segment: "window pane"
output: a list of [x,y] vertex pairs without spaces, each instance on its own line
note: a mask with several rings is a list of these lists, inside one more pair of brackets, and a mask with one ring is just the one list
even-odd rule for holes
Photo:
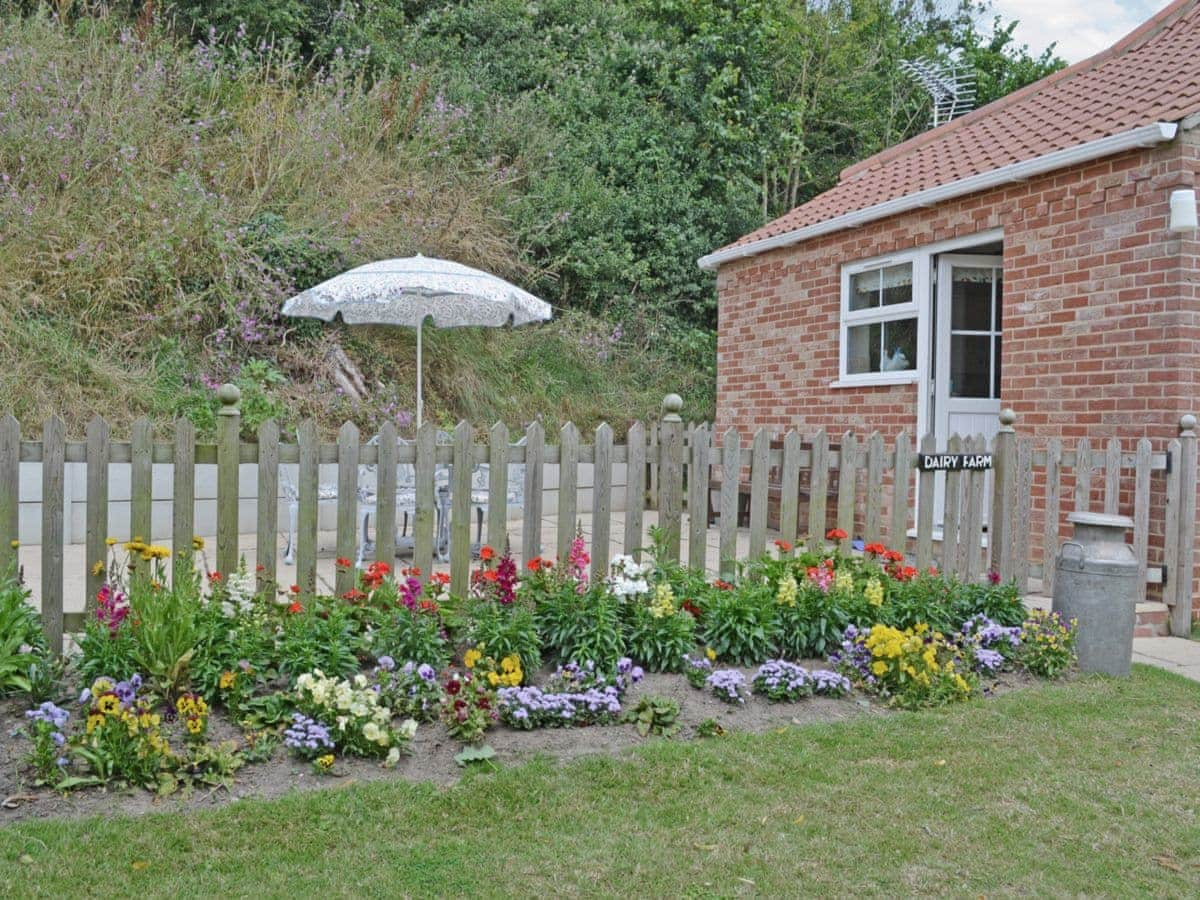
[[880,273],[877,269],[851,275],[850,282],[849,310],[854,311],[879,307]]
[[916,369],[917,320],[913,318],[884,322],[883,345],[883,356],[881,360],[881,371],[907,371]]
[[962,268],[954,267],[953,274],[951,305],[951,326],[953,330],[980,331],[987,331],[991,330],[992,312],[992,268]]
[[859,374],[916,370],[917,319],[911,318],[894,321],[853,326],[847,330],[847,374]]
[[953,397],[976,398],[987,398],[991,396],[991,350],[992,340],[991,336],[951,335],[950,383],[949,395]]
[[908,263],[898,265],[887,267],[882,270],[882,289],[881,300],[883,306],[912,302],[912,265]]
[[879,371],[882,327],[880,323],[856,326],[847,329],[847,363],[846,370],[848,374],[861,374]]

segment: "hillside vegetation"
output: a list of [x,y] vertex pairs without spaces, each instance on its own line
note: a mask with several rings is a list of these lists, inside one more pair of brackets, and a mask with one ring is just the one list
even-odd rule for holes
[[76,433],[97,412],[119,426],[144,413],[162,423],[184,415],[211,432],[217,384],[230,379],[242,385],[247,430],[271,415],[288,427],[311,415],[327,429],[347,417],[372,430],[386,417],[408,427],[415,388],[413,332],[280,319],[285,297],[363,261],[415,253],[452,258],[513,280],[556,305],[553,324],[516,330],[426,331],[427,410],[438,421],[576,422],[583,427],[652,415],[666,391],[683,393],[689,418],[712,415],[715,372],[715,290],[694,259],[831,184],[841,166],[920,129],[924,107],[895,64],[917,52],[961,54],[979,70],[984,93],[1002,94],[1057,65],[1011,47],[1011,27],[980,35],[970,4],[944,11],[932,3],[867,0],[821,3],[548,0],[535,4],[504,0],[453,3],[224,0],[218,3],[0,3],[0,408],[13,410],[27,429],[58,411]]

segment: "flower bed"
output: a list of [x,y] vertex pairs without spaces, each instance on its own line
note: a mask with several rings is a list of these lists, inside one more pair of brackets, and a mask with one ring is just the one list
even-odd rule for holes
[[[279,745],[318,774],[337,774],[359,759],[392,768],[421,744],[420,729],[434,728],[456,743],[478,745],[500,733],[588,727],[588,734],[632,720],[648,734],[674,734],[694,708],[715,700],[730,728],[769,705],[833,704],[853,690],[897,707],[914,708],[971,699],[1004,672],[1023,671],[1041,677],[1059,676],[1073,660],[1073,627],[1045,614],[1027,616],[1012,586],[960,583],[906,566],[901,554],[870,544],[863,555],[812,553],[779,543],[774,553],[741,564],[735,581],[710,580],[653,552],[643,561],[618,556],[607,579],[593,581],[581,538],[564,562],[533,559],[520,571],[512,559],[485,548],[466,597],[450,596],[446,577],[374,563],[358,574],[356,587],[342,596],[300,601],[294,591],[259,593],[253,572],[208,580],[180,578],[168,588],[165,551],[134,542],[114,549],[105,584],[73,665],[88,687],[75,712],[64,699],[80,689],[53,667],[36,632],[9,652],[29,673],[0,684],[27,697],[32,708],[23,716],[28,780],[62,789],[121,783],[167,792],[196,781],[227,785],[242,766],[270,759]],[[625,701],[647,672],[655,690]],[[20,621],[22,603],[10,602],[9,617]]]

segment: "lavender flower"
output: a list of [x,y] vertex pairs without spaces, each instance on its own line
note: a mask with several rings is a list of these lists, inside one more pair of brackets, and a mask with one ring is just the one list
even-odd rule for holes
[[767,661],[759,668],[752,681],[753,690],[766,696],[773,701],[793,701],[812,694],[814,690],[812,675],[800,665],[780,659]]
[[394,670],[396,666],[394,659],[389,655],[385,655],[378,658],[378,665],[379,669],[388,672],[390,672]]
[[326,726],[309,717],[297,712],[293,714],[292,723],[284,732],[284,744],[303,756],[316,756],[318,751],[326,749],[332,750],[335,745]]
[[747,691],[744,676],[740,671],[732,669],[721,669],[715,671],[707,677],[706,683],[713,691],[716,696],[724,702],[744,704]]

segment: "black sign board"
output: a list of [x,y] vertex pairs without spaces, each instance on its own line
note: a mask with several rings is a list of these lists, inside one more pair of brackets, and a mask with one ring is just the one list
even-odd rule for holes
[[993,469],[993,454],[974,454],[952,453],[935,454],[921,453],[918,456],[918,469],[922,471],[972,471]]

